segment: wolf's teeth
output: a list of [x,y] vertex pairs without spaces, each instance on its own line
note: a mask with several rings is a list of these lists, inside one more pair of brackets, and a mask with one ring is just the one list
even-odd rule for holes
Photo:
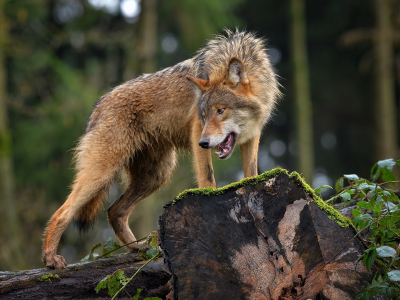
[[223,149],[223,153],[226,153],[228,151],[225,149]]
[[221,152],[220,151],[216,151],[215,154],[220,155]]

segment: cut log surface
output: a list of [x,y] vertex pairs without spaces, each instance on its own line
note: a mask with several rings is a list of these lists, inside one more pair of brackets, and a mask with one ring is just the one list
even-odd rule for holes
[[160,244],[164,254],[165,266],[172,273],[170,299],[333,299],[341,300],[354,299],[361,289],[371,278],[371,274],[359,263],[355,272],[356,263],[364,250],[362,243],[356,238],[354,229],[349,226],[349,221],[333,210],[314,194],[313,190],[305,184],[297,173],[288,174],[286,170],[276,169],[257,177],[220,190],[190,190],[167,205],[164,213],[160,218]]
[[[128,277],[132,276],[138,268],[146,262],[140,261],[139,255],[135,254],[123,254],[88,262],[69,265],[65,270],[60,270],[38,269],[26,271],[10,272],[0,272],[0,299],[47,299],[51,300],[84,299],[110,299],[105,289],[100,291],[97,295],[95,288],[100,281],[105,277],[112,274],[119,269],[124,269],[125,275]],[[170,291],[168,283],[170,276],[163,268],[162,258],[157,261],[151,262],[131,281],[127,287],[127,291],[132,296],[136,294],[138,288],[143,289],[141,296],[150,297],[157,297],[164,298]],[[118,299],[131,299],[126,292],[121,292]]]

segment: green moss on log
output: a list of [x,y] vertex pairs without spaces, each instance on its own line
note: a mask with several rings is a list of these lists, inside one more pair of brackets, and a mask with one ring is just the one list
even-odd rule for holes
[[190,189],[186,190],[181,193],[171,202],[166,205],[174,204],[178,201],[183,199],[191,195],[198,195],[211,196],[224,194],[230,190],[237,189],[249,185],[253,185],[259,182],[267,180],[274,177],[278,177],[279,175],[284,174],[288,175],[288,171],[284,169],[280,168],[275,169],[271,170],[254,177],[245,178],[239,181],[225,186],[217,189],[211,188],[202,188]]
[[321,209],[325,211],[330,219],[335,221],[340,226],[345,228],[353,225],[350,219],[342,215],[334,208],[325,202],[318,196],[315,192],[305,181],[300,175],[300,174],[296,172],[292,172],[289,176],[293,182],[303,189],[318,206]]
[[38,280],[43,282],[47,282],[51,283],[51,279],[60,279],[60,277],[56,274],[54,275],[50,273],[51,274],[46,274],[40,277]]
[[352,224],[350,219],[341,215],[338,211],[328,204],[324,202],[297,172],[290,173],[286,170],[278,167],[254,177],[245,178],[239,181],[217,189],[211,188],[199,188],[186,190],[181,193],[173,200],[165,205],[165,207],[172,205],[185,198],[188,196],[194,195],[211,196],[224,194],[229,191],[249,185],[254,185],[262,181],[266,181],[272,178],[277,177],[283,174],[288,175],[290,179],[308,194],[314,203],[315,202],[319,207],[327,213],[329,218],[335,221],[340,227],[348,227]]

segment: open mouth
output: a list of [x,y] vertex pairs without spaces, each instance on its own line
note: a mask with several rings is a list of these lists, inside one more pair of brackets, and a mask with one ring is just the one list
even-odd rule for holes
[[229,134],[223,142],[219,144],[218,149],[219,150],[215,153],[219,156],[220,159],[225,159],[229,157],[233,152],[236,141],[236,137],[234,133],[233,132]]

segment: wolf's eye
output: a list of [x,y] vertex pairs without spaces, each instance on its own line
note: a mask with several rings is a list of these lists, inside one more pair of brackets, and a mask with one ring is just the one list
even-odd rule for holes
[[217,114],[224,114],[222,113],[226,110],[224,108],[220,108],[218,109],[217,110]]

